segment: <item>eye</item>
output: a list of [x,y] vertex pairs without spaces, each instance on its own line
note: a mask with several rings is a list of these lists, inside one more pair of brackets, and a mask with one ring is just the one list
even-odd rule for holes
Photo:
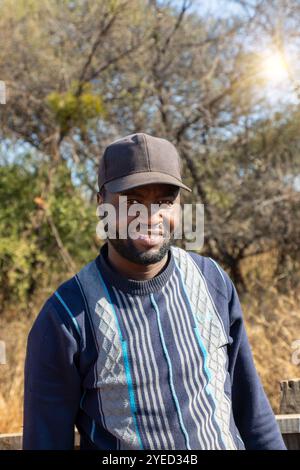
[[127,205],[139,204],[138,203],[140,202],[136,199],[132,198],[127,198]]
[[174,202],[173,200],[160,200],[162,201],[158,201],[158,203],[160,206],[164,204],[169,205],[167,206],[171,206],[175,203]]

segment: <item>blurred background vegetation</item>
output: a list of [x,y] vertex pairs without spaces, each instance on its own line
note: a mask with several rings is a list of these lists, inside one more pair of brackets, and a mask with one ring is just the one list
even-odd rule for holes
[[177,146],[182,157],[185,181],[193,188],[193,193],[184,196],[184,202],[201,202],[205,204],[205,245],[200,254],[213,257],[229,272],[239,291],[256,364],[275,412],[278,412],[279,380],[299,376],[299,366],[292,363],[292,342],[300,338],[300,283],[299,279],[300,197],[300,109],[299,105],[300,39],[300,6],[298,0],[248,0],[225,1],[161,0],[0,0],[0,79],[6,83],[6,104],[0,104],[0,339],[6,343],[6,365],[0,365],[0,433],[22,431],[23,365],[27,334],[42,305],[55,288],[97,255],[101,242],[96,237],[96,178],[99,158],[107,144],[121,136],[140,131],[167,138]]

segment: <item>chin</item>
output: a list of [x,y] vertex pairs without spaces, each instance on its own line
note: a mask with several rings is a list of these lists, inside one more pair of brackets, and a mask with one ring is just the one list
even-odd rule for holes
[[135,240],[129,238],[127,239],[111,239],[110,241],[113,246],[118,253],[124,258],[133,263],[144,265],[152,264],[160,262],[164,258],[168,252],[171,244],[171,238],[164,238],[161,243],[153,246],[146,246]]

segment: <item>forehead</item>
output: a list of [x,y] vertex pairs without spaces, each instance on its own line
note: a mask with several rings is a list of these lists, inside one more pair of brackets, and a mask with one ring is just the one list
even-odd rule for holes
[[179,187],[174,185],[166,184],[153,183],[141,186],[140,186],[123,191],[117,194],[124,195],[134,195],[138,196],[147,197],[155,195],[164,196],[176,196],[179,192]]

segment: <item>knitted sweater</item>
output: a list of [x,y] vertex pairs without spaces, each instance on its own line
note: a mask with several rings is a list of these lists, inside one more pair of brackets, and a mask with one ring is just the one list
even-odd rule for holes
[[227,274],[212,259],[171,246],[166,267],[153,279],[140,281],[129,279],[117,272],[108,262],[107,242],[96,258],[58,288],[45,302],[29,334],[26,354],[23,449],[72,449],[74,444],[74,425],[81,435],[81,449],[117,450],[138,449],[194,450],[200,449],[285,449],[275,418],[256,371],[245,329],[242,312],[236,291]]

